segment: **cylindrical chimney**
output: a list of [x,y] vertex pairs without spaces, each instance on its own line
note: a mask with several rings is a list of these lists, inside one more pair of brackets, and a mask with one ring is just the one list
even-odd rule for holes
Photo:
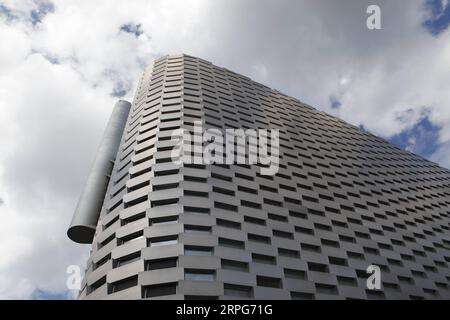
[[110,176],[121,140],[131,106],[129,102],[121,100],[116,103],[107,125],[94,162],[71,222],[70,226],[67,232],[68,237],[72,240],[79,243],[92,243],[103,202],[109,181]]

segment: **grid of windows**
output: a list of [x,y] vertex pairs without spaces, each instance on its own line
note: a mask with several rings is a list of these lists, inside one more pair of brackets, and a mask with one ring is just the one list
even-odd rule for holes
[[[139,83],[114,167],[95,236],[81,298],[156,298],[170,295],[179,298],[229,298],[233,297],[299,299],[383,299],[450,298],[450,172],[418,156],[401,150],[381,139],[245,77],[195,57],[182,55],[163,57],[146,69]],[[205,128],[280,128],[280,168],[275,176],[262,176],[257,165],[200,165],[176,164],[171,161],[171,152],[176,144],[171,135],[179,127],[192,130],[194,121],[202,120]],[[371,264],[380,266],[382,273],[382,291],[366,290],[367,267]]]

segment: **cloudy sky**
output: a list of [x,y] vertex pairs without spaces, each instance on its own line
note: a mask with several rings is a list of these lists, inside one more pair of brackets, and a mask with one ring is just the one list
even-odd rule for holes
[[[66,289],[67,265],[79,265],[84,268],[90,247],[71,243],[66,237],[66,231],[113,104],[119,98],[131,99],[138,79],[145,65],[161,55],[183,53],[194,55],[252,78],[372,132],[450,169],[450,19],[449,0],[398,0],[282,1],[278,0],[140,1],[0,0],[0,271],[0,298],[38,299],[71,297]],[[368,30],[366,26],[368,4],[377,4],[381,9],[381,30]]]

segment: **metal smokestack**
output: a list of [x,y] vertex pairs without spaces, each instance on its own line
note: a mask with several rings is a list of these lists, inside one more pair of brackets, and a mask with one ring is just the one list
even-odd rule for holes
[[68,237],[75,242],[80,243],[92,243],[100,213],[114,163],[121,140],[131,106],[129,102],[120,99],[115,105],[112,113],[107,125],[94,162],[71,222],[67,232]]

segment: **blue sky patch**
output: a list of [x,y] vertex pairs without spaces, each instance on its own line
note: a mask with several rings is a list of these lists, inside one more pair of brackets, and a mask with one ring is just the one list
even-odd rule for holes
[[428,158],[437,150],[439,146],[439,142],[438,142],[440,127],[437,126],[431,123],[428,117],[424,117],[409,130],[405,130],[399,134],[391,137],[388,140],[402,149],[407,150],[420,155],[423,157]]
[[114,84],[113,90],[111,94],[112,96],[117,97],[122,97],[126,95],[128,91],[123,83],[124,82],[119,81]]
[[447,29],[450,24],[450,1],[447,2],[443,0],[425,0],[425,5],[426,9],[430,12],[430,17],[425,21],[424,21],[423,25],[433,36],[437,36],[441,33]]
[[144,33],[143,32],[141,24],[128,23],[121,26],[120,29],[121,31],[135,35],[137,37]]
[[47,0],[34,0],[36,7],[32,10],[28,12],[24,12],[14,11],[2,3],[0,3],[0,16],[5,16],[7,20],[11,21],[12,20],[20,19],[25,20],[31,22],[34,27],[42,21],[46,15],[55,11],[55,7],[53,3]]
[[35,289],[31,295],[31,299],[36,300],[67,300],[72,299],[72,292],[69,290],[64,291],[55,293],[56,292],[51,292],[40,289]]
[[368,131],[363,124],[359,124],[358,128],[363,131],[368,132]]
[[0,3],[0,16],[5,16],[7,20],[10,20],[15,18],[15,17],[12,13],[11,9],[10,9],[7,7],[2,3]]
[[44,58],[52,64],[58,64],[60,63],[58,58],[56,57],[55,57],[48,55],[44,55]]
[[338,99],[332,96],[328,99],[330,100],[330,105],[332,109],[336,109],[340,108],[342,104],[341,103]]
[[39,1],[35,1],[37,8],[31,11],[30,14],[31,21],[33,25],[40,23],[47,14],[50,13],[54,12],[55,8],[53,3],[49,1],[41,0],[37,0]]

